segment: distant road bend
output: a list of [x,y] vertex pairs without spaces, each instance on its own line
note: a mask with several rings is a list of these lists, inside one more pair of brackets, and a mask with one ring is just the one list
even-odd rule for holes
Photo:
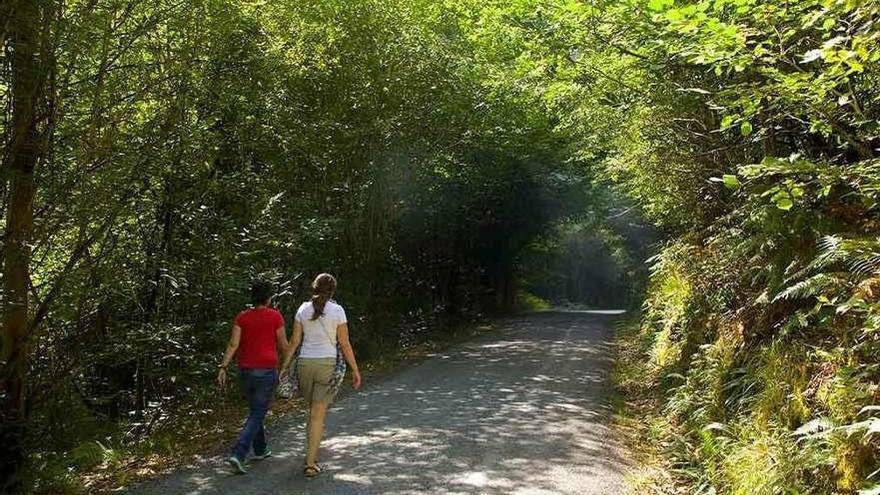
[[322,450],[323,473],[316,479],[306,479],[301,473],[304,422],[300,415],[291,415],[275,423],[269,434],[275,457],[251,464],[250,474],[239,476],[230,474],[222,458],[211,458],[194,467],[130,488],[130,495],[273,494],[358,494],[615,495],[625,494],[624,479],[627,466],[607,425],[609,414],[605,398],[612,355],[610,323],[615,312],[560,311],[534,314],[501,321],[500,329],[401,370],[338,401],[328,416],[327,437]]

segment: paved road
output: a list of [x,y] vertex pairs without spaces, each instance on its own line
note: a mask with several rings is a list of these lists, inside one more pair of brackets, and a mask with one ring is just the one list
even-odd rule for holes
[[301,473],[304,428],[302,417],[289,417],[278,421],[269,433],[276,457],[253,463],[249,475],[233,476],[219,458],[131,488],[130,495],[223,494],[239,495],[298,494],[333,495],[367,494],[606,495],[623,495],[626,466],[605,423],[609,414],[604,399],[610,362],[611,315],[583,313],[543,313],[502,321],[501,329],[401,370],[339,401],[330,411],[322,458],[327,470],[317,479],[305,479]]

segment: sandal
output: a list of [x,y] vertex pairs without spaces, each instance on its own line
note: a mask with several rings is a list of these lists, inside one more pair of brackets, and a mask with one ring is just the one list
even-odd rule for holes
[[311,466],[306,465],[303,470],[303,474],[308,478],[312,478],[317,477],[321,473],[321,469],[317,465]]

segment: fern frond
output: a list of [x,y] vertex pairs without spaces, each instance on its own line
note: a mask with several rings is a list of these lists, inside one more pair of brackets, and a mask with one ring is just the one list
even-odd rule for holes
[[838,236],[831,235],[823,238],[818,243],[820,252],[809,265],[787,280],[789,281],[800,278],[809,274],[824,271],[836,264],[841,264],[854,274],[860,276],[865,276],[880,270],[880,238],[842,238]]
[[796,283],[788,287],[777,294],[773,300],[774,302],[782,300],[802,299],[816,296],[828,289],[845,283],[845,279],[835,275],[826,273],[819,273],[807,279]]
[[836,248],[841,253],[843,262],[851,269],[854,274],[861,276],[865,276],[880,270],[880,238],[855,238],[855,239],[843,239]]

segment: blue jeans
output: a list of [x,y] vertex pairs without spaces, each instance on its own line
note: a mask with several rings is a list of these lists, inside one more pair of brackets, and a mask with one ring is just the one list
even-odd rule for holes
[[249,416],[231,453],[243,461],[252,447],[256,455],[262,455],[267,450],[267,441],[263,423],[271,402],[277,381],[277,371],[273,368],[260,368],[256,369],[242,369],[239,374],[243,391],[247,399],[249,407]]

